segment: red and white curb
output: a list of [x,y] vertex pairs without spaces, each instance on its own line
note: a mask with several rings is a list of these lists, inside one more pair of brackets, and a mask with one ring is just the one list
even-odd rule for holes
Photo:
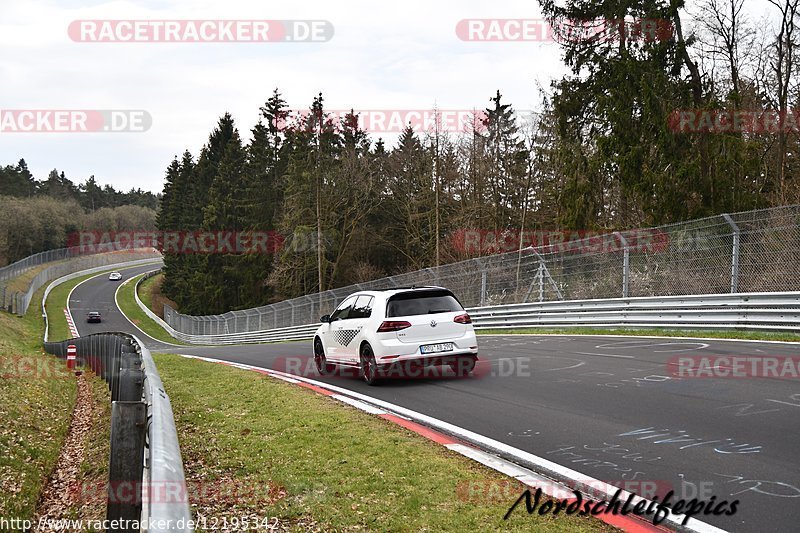
[[72,338],[77,338],[80,336],[76,327],[71,313],[68,308],[64,308],[64,312],[69,330]]
[[[574,494],[566,482],[578,488],[589,485],[595,494],[595,498],[589,497],[588,501],[610,500],[619,488],[495,440],[412,410],[330,384],[295,375],[245,364],[198,356],[181,354],[181,357],[215,363],[260,373],[313,391],[340,401],[348,405],[390,421],[494,470],[513,478],[530,488],[541,488],[543,493],[555,499],[574,499]],[[624,516],[603,513],[594,517],[600,520],[628,532],[639,533],[662,532],[676,530],[698,533],[727,533],[721,529],[691,517],[686,525],[682,525],[683,515],[669,513],[665,520],[673,529],[655,525],[633,515]],[[484,450],[489,450],[518,458],[523,462],[541,467],[544,471],[553,473],[558,477],[568,481],[561,483]],[[631,504],[651,501],[635,495]],[[619,496],[622,501],[626,500],[631,494],[623,490]]]

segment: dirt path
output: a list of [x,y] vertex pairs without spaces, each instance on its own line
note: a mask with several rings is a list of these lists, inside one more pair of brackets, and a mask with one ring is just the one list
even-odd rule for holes
[[80,478],[79,474],[86,450],[87,437],[92,429],[94,408],[91,383],[84,373],[77,378],[77,396],[68,433],[56,464],[55,468],[43,490],[35,514],[33,531],[57,531],[46,526],[39,528],[40,520],[68,518],[67,511],[75,505],[74,499],[79,495],[75,490]]

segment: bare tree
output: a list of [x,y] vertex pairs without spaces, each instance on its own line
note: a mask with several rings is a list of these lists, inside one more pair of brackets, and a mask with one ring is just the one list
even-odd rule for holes
[[[797,44],[797,30],[796,21],[798,17],[800,8],[800,0],[766,0],[778,9],[781,16],[777,33],[772,44],[772,54],[769,61],[770,83],[764,86],[770,88],[765,95],[771,105],[778,113],[782,121],[785,117],[789,107],[791,97],[796,94],[797,85],[795,71],[798,67],[796,55]],[[778,132],[777,174],[779,186],[778,198],[782,205],[786,202],[786,163],[788,139],[788,132],[781,126]]]
[[743,12],[744,0],[703,0],[700,5],[699,23],[701,30],[700,40],[706,54],[713,63],[720,61],[725,64],[730,80],[731,99],[735,108],[741,104],[742,90],[741,73],[744,66],[752,56],[752,52],[755,39],[755,30]]

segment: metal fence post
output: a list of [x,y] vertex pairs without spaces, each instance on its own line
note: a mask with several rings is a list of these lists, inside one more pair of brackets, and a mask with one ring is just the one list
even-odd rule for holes
[[487,278],[488,274],[486,269],[483,269],[481,273],[481,282],[480,303],[481,307],[486,305],[487,289]]
[[730,225],[733,231],[733,243],[731,257],[731,281],[730,286],[731,288],[730,293],[738,293],[739,263],[740,241],[740,230],[738,226],[728,214],[721,214],[729,225]]
[[538,275],[537,273],[539,288],[539,302],[544,302],[544,265],[542,260],[540,258],[538,269]]
[[620,232],[613,233],[620,239],[623,247],[623,266],[622,295],[623,299],[629,297],[629,281],[630,263],[629,265],[630,257],[630,251],[627,240]]

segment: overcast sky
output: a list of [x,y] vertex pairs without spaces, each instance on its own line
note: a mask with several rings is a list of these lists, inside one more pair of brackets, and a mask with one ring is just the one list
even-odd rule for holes
[[[99,182],[124,190],[134,187],[160,192],[165,169],[172,157],[187,148],[196,155],[222,112],[231,112],[245,140],[258,118],[258,109],[277,86],[293,109],[307,108],[315,94],[323,91],[328,109],[450,109],[483,109],[498,88],[517,109],[539,109],[542,96],[539,89],[564,72],[559,45],[549,42],[466,42],[455,35],[458,20],[470,18],[539,18],[541,14],[535,0],[406,0],[402,2],[301,0],[292,2],[226,0],[135,1],[0,0],[0,109],[82,109],[87,110],[130,109],[147,111],[153,124],[145,133],[0,133],[0,164],[11,164],[24,157],[35,176],[41,180],[55,166],[76,183],[94,174]],[[73,41],[68,33],[70,22],[88,19],[134,20],[217,19],[329,20],[336,32],[330,41],[313,43],[92,43]],[[760,13],[763,0],[749,0]],[[383,135],[393,144],[395,135]]]

